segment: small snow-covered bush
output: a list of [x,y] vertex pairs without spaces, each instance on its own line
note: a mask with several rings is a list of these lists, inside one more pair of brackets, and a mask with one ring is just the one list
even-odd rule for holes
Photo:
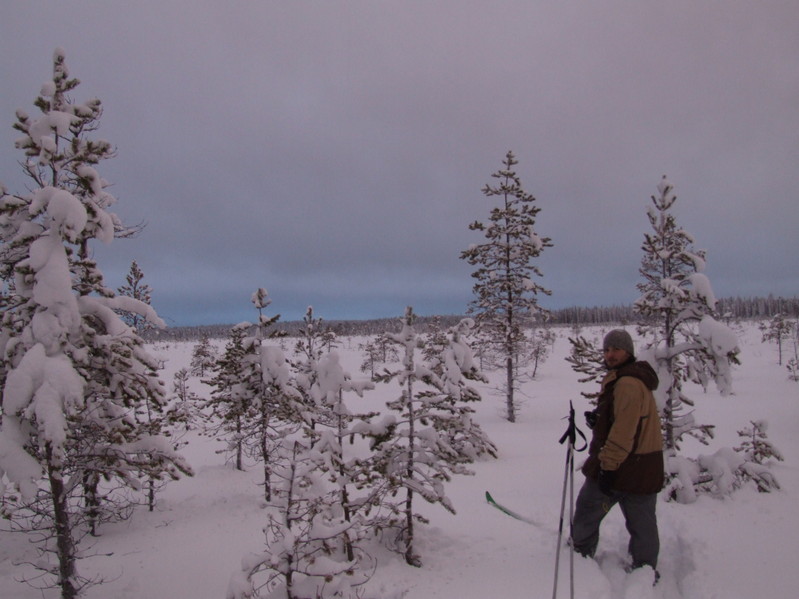
[[738,435],[743,438],[741,445],[734,448],[723,448],[711,455],[701,455],[695,459],[678,456],[670,457],[667,462],[667,471],[670,479],[666,491],[668,498],[682,503],[693,503],[699,494],[708,494],[718,498],[728,496],[748,482],[752,481],[760,492],[769,492],[774,489],[781,489],[778,481],[769,468],[770,460],[783,461],[782,454],[766,439],[767,421],[750,421],[751,426],[738,431]]
[[788,361],[786,366],[789,372],[789,379],[795,381],[799,382],[799,359],[795,358],[792,358]]
[[782,454],[767,438],[768,423],[764,420],[750,421],[750,426],[738,431],[738,435],[743,438],[741,444],[734,450],[743,454],[746,460],[742,470],[743,475],[746,479],[753,480],[761,492],[769,492],[772,488],[780,489],[779,485],[773,474],[769,471],[768,466],[771,460],[784,461]]

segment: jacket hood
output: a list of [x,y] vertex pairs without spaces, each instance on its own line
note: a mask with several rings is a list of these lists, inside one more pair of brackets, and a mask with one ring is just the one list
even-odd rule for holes
[[631,361],[618,369],[617,378],[625,376],[631,376],[637,378],[642,381],[649,390],[653,391],[657,389],[659,382],[658,376],[655,371],[649,363],[644,361]]

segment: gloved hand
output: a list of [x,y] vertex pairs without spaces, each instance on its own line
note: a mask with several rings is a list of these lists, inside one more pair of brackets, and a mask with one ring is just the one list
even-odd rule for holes
[[606,495],[611,496],[614,491],[613,489],[615,482],[617,472],[615,471],[600,470],[598,481],[599,487],[602,493]]
[[586,424],[589,429],[593,429],[596,424],[598,417],[597,411],[585,411],[584,413]]

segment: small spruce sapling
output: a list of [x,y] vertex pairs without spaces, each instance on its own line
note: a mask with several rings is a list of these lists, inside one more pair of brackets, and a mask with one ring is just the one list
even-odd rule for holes
[[201,403],[201,399],[190,387],[190,376],[187,368],[180,368],[173,376],[172,399],[167,412],[170,424],[174,427],[181,426],[185,432],[191,430],[199,416],[199,407]]
[[[250,325],[246,323],[242,326],[234,326],[231,330],[222,356],[218,358],[212,368],[214,374],[206,383],[212,387],[211,397],[204,402],[205,424],[204,433],[225,443],[226,447],[220,452],[234,455],[236,470],[243,470],[244,442],[245,423],[249,423],[253,418],[252,403],[242,382],[247,350],[244,345],[244,340]],[[249,346],[249,351],[254,350],[253,346]]]
[[750,421],[750,426],[738,431],[738,436],[742,438],[741,444],[734,449],[745,457],[745,463],[741,465],[742,476],[755,482],[759,492],[769,492],[773,489],[780,489],[777,478],[769,471],[768,466],[771,460],[784,461],[783,455],[767,438],[768,423],[764,420]]
[[[601,349],[598,348],[597,340],[590,340],[579,334],[574,337],[568,337],[571,347],[570,354],[565,358],[575,372],[585,375],[578,379],[580,383],[595,383],[594,388],[601,382],[607,370]],[[581,391],[581,395],[595,404],[601,392],[597,390],[592,392],[585,392]]]
[[770,458],[779,461],[785,460],[781,453],[767,438],[768,423],[764,420],[757,420],[755,421],[750,421],[750,426],[736,432],[742,439],[741,444],[734,449],[737,451],[743,453],[746,459],[751,462],[758,464],[765,464]]
[[535,379],[538,368],[547,358],[555,341],[556,337],[555,333],[549,328],[540,328],[532,331],[528,342],[530,362],[532,363],[532,368],[531,377]]
[[789,373],[789,378],[790,380],[799,382],[799,358],[792,358],[787,362],[786,367]]
[[291,371],[290,364],[281,348],[267,343],[269,339],[281,337],[282,333],[270,329],[279,319],[281,315],[267,316],[263,311],[272,303],[265,288],[259,288],[253,294],[251,300],[258,312],[258,320],[255,337],[244,338],[245,355],[243,365],[241,385],[247,401],[253,406],[253,418],[244,426],[245,446],[262,463],[264,475],[264,497],[268,504],[272,499],[271,475],[280,453],[275,453],[283,441],[312,420],[313,416],[300,391],[295,377]]
[[369,372],[372,379],[375,379],[378,366],[395,361],[400,357],[393,343],[388,339],[387,335],[383,333],[378,335],[373,339],[363,344],[359,345],[359,349],[364,352],[365,356],[360,368],[361,372]]
[[305,440],[284,438],[277,449],[281,456],[274,469],[274,502],[267,515],[265,530],[265,549],[261,552],[248,555],[242,561],[241,569],[233,574],[228,585],[227,599],[249,599],[259,597],[283,597],[287,599],[334,599],[354,599],[359,596],[358,589],[370,578],[366,568],[359,568],[359,562],[366,557],[359,553],[351,559],[341,556],[339,539],[356,525],[344,519],[338,507],[340,496],[337,490],[326,485],[325,472],[329,471],[328,455],[315,449]]
[[777,313],[766,323],[762,323],[758,326],[762,333],[762,342],[774,341],[777,345],[778,351],[778,364],[783,365],[783,349],[784,341],[791,337],[797,326],[797,322],[789,319],[782,313]]
[[[125,296],[130,297],[149,305],[151,304],[152,296],[152,289],[148,284],[143,282],[144,274],[135,260],[131,264],[130,270],[126,278],[126,284],[119,287],[117,291],[120,296]],[[136,312],[124,311],[119,311],[123,321],[132,327],[141,335],[154,328],[152,324],[146,319]]]
[[788,361],[786,366],[789,373],[789,379],[793,381],[799,381],[799,321],[795,321],[792,334],[793,353],[793,357]]
[[[339,492],[339,508],[345,521],[356,525],[341,538],[348,561],[355,559],[354,543],[365,534],[366,527],[358,513],[369,502],[370,462],[368,458],[358,457],[354,451],[345,451],[346,439],[352,444],[356,435],[363,436],[363,430],[369,430],[371,421],[378,412],[358,413],[352,411],[345,400],[345,393],[354,393],[362,398],[366,390],[374,389],[374,383],[369,380],[354,381],[341,365],[338,353],[334,351],[320,357],[316,364],[315,382],[309,392],[316,406],[316,415],[313,428],[306,427],[304,434],[313,441],[313,448],[329,457],[323,468],[331,484]],[[366,498],[355,498],[354,489],[363,489],[367,487]]]
[[195,346],[193,350],[191,362],[191,374],[195,376],[204,377],[207,371],[211,370],[216,362],[217,354],[207,334],[203,334],[200,340]]
[[[430,354],[428,361],[422,358],[423,339],[414,328],[415,314],[408,306],[400,333],[389,336],[403,350],[402,365],[394,371],[386,370],[379,380],[385,383],[396,379],[401,389],[399,397],[386,405],[395,413],[378,423],[382,433],[373,436],[374,465],[385,485],[386,497],[385,506],[392,512],[387,524],[397,528],[399,549],[408,564],[417,567],[421,566],[421,560],[414,547],[415,522],[427,523],[426,519],[415,511],[414,500],[417,495],[429,503],[438,504],[454,514],[455,509],[445,492],[444,484],[455,474],[472,474],[465,466],[484,454],[495,455],[496,449],[471,416],[472,409],[463,403],[480,400],[479,394],[466,380],[480,380],[481,376],[474,365],[470,350],[463,340],[463,329],[472,325],[463,323],[452,331],[448,345],[440,354]],[[404,490],[404,501],[389,500],[388,496],[395,496]]]

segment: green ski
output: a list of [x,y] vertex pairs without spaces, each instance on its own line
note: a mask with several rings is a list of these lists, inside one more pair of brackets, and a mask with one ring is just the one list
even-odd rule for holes
[[523,516],[496,502],[489,492],[487,490],[485,494],[488,503],[492,506],[509,516],[520,521],[539,527],[541,526],[539,523],[529,518]]

